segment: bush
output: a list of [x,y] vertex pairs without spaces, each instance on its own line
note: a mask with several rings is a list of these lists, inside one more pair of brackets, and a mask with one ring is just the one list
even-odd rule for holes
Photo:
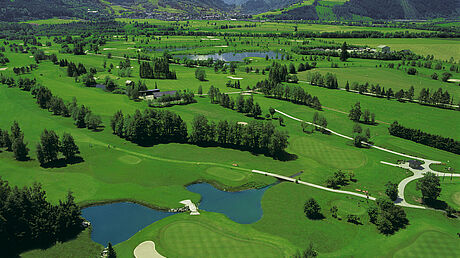
[[311,198],[305,202],[304,207],[304,212],[306,216],[310,219],[319,219],[323,218],[323,215],[321,213],[321,208],[319,204],[315,199]]

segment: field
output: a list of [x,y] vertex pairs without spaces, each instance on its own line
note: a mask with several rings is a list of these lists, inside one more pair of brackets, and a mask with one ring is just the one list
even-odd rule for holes
[[[220,147],[205,147],[184,143],[172,143],[143,147],[115,136],[110,127],[111,116],[120,109],[126,114],[150,108],[145,101],[133,101],[123,94],[116,94],[94,87],[85,87],[81,81],[67,76],[67,69],[46,60],[40,61],[37,69],[22,75],[14,75],[13,68],[35,63],[31,53],[18,53],[6,47],[4,54],[11,60],[0,73],[15,78],[34,78],[66,102],[76,99],[102,118],[104,127],[96,131],[76,128],[72,119],[54,115],[46,109],[40,109],[30,92],[0,84],[0,129],[9,129],[14,120],[19,123],[29,146],[31,161],[17,162],[10,151],[0,150],[0,176],[12,185],[21,187],[38,182],[42,184],[50,201],[57,203],[70,189],[81,207],[98,203],[130,201],[154,208],[181,208],[180,201],[189,199],[198,204],[202,196],[187,190],[186,186],[195,182],[209,182],[222,189],[243,189],[274,184],[276,179],[250,172],[254,170],[266,171],[286,176],[297,175],[297,179],[326,187],[326,179],[339,170],[353,173],[356,180],[340,188],[351,193],[366,190],[373,197],[385,197],[385,184],[389,181],[396,183],[411,175],[410,171],[385,165],[381,161],[396,163],[404,156],[371,148],[356,148],[352,141],[330,134],[303,132],[300,122],[278,113],[272,118],[268,113],[271,107],[302,120],[311,121],[316,111],[328,120],[327,128],[347,136],[353,136],[354,122],[347,117],[350,109],[358,100],[363,108],[376,114],[376,125],[361,124],[362,129],[370,129],[372,143],[392,151],[446,163],[456,171],[460,171],[459,155],[388,135],[388,127],[395,120],[408,127],[459,140],[460,113],[454,110],[364,95],[339,89],[335,90],[310,85],[307,81],[313,72],[336,74],[340,89],[348,82],[379,84],[396,92],[414,86],[416,99],[423,88],[449,90],[455,106],[460,99],[460,90],[457,84],[434,80],[429,77],[436,70],[417,67],[419,73],[411,77],[403,69],[387,68],[387,64],[401,62],[351,58],[342,63],[336,56],[329,59],[318,57],[316,69],[296,73],[299,83],[283,83],[291,88],[299,87],[321,100],[322,110],[268,97],[256,90],[248,93],[263,111],[258,120],[273,124],[275,128],[289,133],[288,160],[278,160],[266,155]],[[344,194],[333,193],[299,184],[284,182],[268,188],[262,200],[263,216],[259,222],[247,225],[235,223],[222,214],[201,211],[201,216],[190,216],[186,213],[177,214],[151,224],[126,241],[114,246],[119,257],[132,257],[134,248],[143,241],[154,241],[159,252],[166,257],[260,257],[264,256],[287,257],[299,250],[305,250],[311,242],[321,256],[387,257],[458,256],[457,233],[458,219],[449,219],[440,211],[405,208],[410,224],[393,235],[382,235],[370,221],[366,209],[374,203],[366,199]],[[457,60],[458,39],[306,39],[217,36],[160,36],[131,35],[126,39],[111,34],[97,52],[88,47],[84,56],[64,52],[58,36],[42,37],[41,42],[50,44],[37,47],[46,54],[55,54],[61,59],[84,64],[87,70],[94,69],[96,83],[102,84],[107,76],[123,88],[127,80],[140,82],[138,53],[150,57],[160,57],[165,49],[172,55],[202,55],[218,53],[264,52],[273,51],[282,65],[298,64],[312,61],[291,51],[296,46],[340,45],[344,41],[357,46],[386,44],[397,50],[409,49],[420,55],[434,54],[443,67],[438,73],[446,72],[453,63],[449,62],[450,54]],[[172,62],[169,67],[177,73],[177,80],[142,79],[149,89],[197,91],[200,85],[206,95],[212,85],[235,99],[244,90],[267,78],[269,72],[261,73],[275,61],[261,57],[251,57],[249,53],[247,58],[236,63],[237,67],[234,74],[202,66],[206,73],[206,81],[195,79],[196,68]],[[40,168],[35,149],[44,128],[61,134],[71,133],[80,149],[83,162],[52,168]],[[198,113],[215,122],[225,120],[250,123],[255,118],[210,102],[209,95],[195,96],[196,103],[163,108],[181,116],[191,132],[193,119]],[[64,253],[74,253],[76,257],[96,256],[103,248],[90,239],[90,233],[87,229],[74,239],[43,250],[32,250],[21,255],[25,257],[56,257]],[[442,193],[439,199],[460,210],[459,180],[446,177],[442,181]],[[253,28],[244,28],[245,21],[232,23],[244,26],[225,30],[229,32],[292,32],[294,24],[263,23]],[[154,20],[144,20],[154,25],[184,25],[188,30],[215,31],[226,21],[167,22]],[[365,27],[312,24],[301,24],[298,31],[349,31],[370,29]],[[308,197],[314,197],[322,207],[324,220],[309,220],[304,215],[303,206]],[[419,205],[420,191],[415,190],[415,181],[406,187],[405,198],[410,204]],[[119,74],[120,61],[126,60],[125,56],[131,57],[132,75],[126,77]],[[356,225],[345,220],[349,213],[358,216],[363,224]],[[240,77],[241,89],[227,88],[226,83]],[[330,211],[332,206],[337,206],[339,219],[333,218]],[[23,45],[21,40],[8,40],[7,44]],[[435,165],[433,169],[443,172],[446,165]],[[377,28],[389,32],[402,30],[398,28]],[[460,74],[453,72],[453,78],[460,79]],[[334,62],[339,68],[330,68]]]

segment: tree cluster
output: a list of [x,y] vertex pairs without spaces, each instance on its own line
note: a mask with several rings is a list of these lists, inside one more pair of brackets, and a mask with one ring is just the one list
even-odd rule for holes
[[298,87],[284,86],[283,84],[279,83],[269,80],[265,80],[257,83],[256,88],[263,92],[266,96],[273,97],[277,99],[289,101],[298,104],[309,106],[318,110],[322,109],[321,103],[317,97],[311,95],[302,88]]
[[400,229],[405,227],[409,222],[406,216],[406,214],[403,208],[395,205],[392,201],[386,198],[380,198],[376,200],[377,207],[373,206],[368,209],[368,213],[370,222],[376,225],[378,230],[382,233],[388,235],[393,234]]
[[45,129],[42,133],[39,142],[36,147],[37,158],[41,166],[46,166],[54,164],[59,160],[59,152],[63,155],[66,162],[72,162],[76,161],[77,156],[80,152],[78,147],[75,142],[71,134],[67,133],[64,133],[61,140],[60,140],[58,136],[54,131]]
[[331,188],[338,189],[342,186],[344,186],[348,185],[350,181],[355,182],[357,181],[354,178],[354,174],[353,172],[345,173],[343,171],[339,170],[335,172],[334,173],[334,174],[326,180],[326,183],[327,187]]
[[16,187],[11,187],[7,181],[0,178],[0,191],[2,198],[0,198],[0,246],[2,246],[2,253],[8,257],[21,252],[39,247],[44,248],[48,247],[58,241],[65,241],[76,236],[82,229],[82,224],[83,220],[80,216],[81,212],[80,208],[75,202],[73,195],[69,192],[65,200],[61,201],[55,205],[46,200],[46,193],[42,188],[40,184],[35,183],[33,186],[20,188]]
[[151,107],[169,107],[173,105],[185,105],[197,102],[195,98],[195,96],[193,92],[189,91],[178,91],[173,95],[166,95],[159,97],[154,100],[149,100],[147,104]]
[[29,159],[28,155],[29,149],[24,141],[24,135],[17,121],[14,121],[11,127],[11,134],[6,130],[0,130],[0,148],[6,148],[7,151],[12,151],[16,160],[21,161],[25,161]]
[[219,121],[218,123],[210,122],[203,115],[198,115],[193,119],[192,126],[192,131],[190,135],[190,142],[199,145],[215,145],[227,148],[241,149],[257,153],[263,153],[276,158],[280,158],[285,154],[285,150],[288,145],[288,135],[284,132],[276,130],[272,123],[259,121],[252,121],[245,125],[242,124],[229,122],[225,120]]
[[323,87],[330,89],[338,89],[338,84],[336,75],[331,73],[326,73],[325,77],[318,72],[316,72],[310,75],[309,74],[311,86],[312,85]]
[[405,127],[401,125],[396,121],[389,127],[389,133],[394,136],[395,136],[412,141],[435,148],[443,150],[457,154],[460,154],[460,142],[448,137],[443,137],[439,135],[435,135],[421,131],[420,129],[413,129]]
[[150,64],[150,62],[142,62],[140,66],[140,76],[141,78],[152,79],[177,79],[176,72],[172,71],[170,71],[169,67],[169,63],[168,59],[164,57],[159,57],[161,58],[156,58],[152,60],[153,64]]

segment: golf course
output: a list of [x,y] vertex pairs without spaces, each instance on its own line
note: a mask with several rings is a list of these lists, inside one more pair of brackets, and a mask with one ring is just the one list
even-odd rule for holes
[[[101,257],[102,250],[112,250],[121,257],[300,257],[308,251],[322,257],[460,257],[459,235],[460,231],[460,40],[456,36],[437,37],[434,31],[407,27],[334,24],[217,20],[164,21],[120,17],[112,21],[94,22],[56,18],[4,24],[0,39],[0,203],[0,227],[12,222],[15,193],[33,194],[43,190],[43,201],[32,208],[57,206],[56,211],[79,209],[72,214],[79,227],[64,237],[56,233],[45,234],[52,241],[26,240],[35,243],[15,249],[11,257]],[[56,232],[72,223],[57,215]],[[349,36],[366,32],[385,35],[365,38]],[[189,200],[194,205],[186,206],[181,202]]]

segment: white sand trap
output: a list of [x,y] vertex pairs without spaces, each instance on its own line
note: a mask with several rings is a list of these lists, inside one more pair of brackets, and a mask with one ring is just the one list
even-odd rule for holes
[[236,124],[241,125],[245,126],[249,124],[246,122],[239,122]]
[[134,256],[137,258],[165,258],[165,257],[158,253],[155,248],[155,243],[152,241],[145,241],[138,245],[134,250]]
[[0,68],[0,71],[4,71],[8,69],[8,67],[4,67],[6,68]]
[[231,76],[228,76],[227,78],[235,80],[243,80],[244,78],[235,77]]
[[34,58],[34,56],[29,56],[29,58]]
[[190,215],[200,215],[196,206],[191,200],[184,200],[179,203],[183,204],[189,208],[191,212]]
[[214,46],[217,48],[228,48],[228,46]]
[[105,48],[103,49],[104,51],[109,50],[116,50],[118,48]]
[[460,83],[460,79],[449,79],[448,82],[455,83]]
[[245,96],[249,96],[253,94],[246,92],[245,92],[240,95]]
[[141,49],[137,48],[128,47],[127,50],[136,50],[141,51]]

